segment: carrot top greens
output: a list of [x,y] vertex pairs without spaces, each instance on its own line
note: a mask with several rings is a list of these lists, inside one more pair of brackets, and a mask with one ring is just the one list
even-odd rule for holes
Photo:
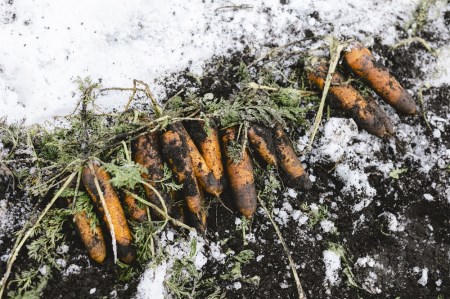
[[[148,132],[163,131],[171,124],[185,120],[204,120],[206,132],[210,124],[215,123],[222,129],[239,124],[239,138],[226,149],[234,160],[239,161],[248,144],[246,134],[249,123],[258,123],[270,127],[277,123],[285,127],[306,128],[310,125],[305,115],[317,106],[318,98],[316,93],[305,88],[304,79],[294,72],[278,76],[279,70],[264,66],[250,66],[259,72],[252,71],[242,62],[236,70],[236,76],[241,80],[229,95],[216,95],[210,92],[180,92],[161,104],[157,103],[148,85],[135,79],[131,88],[104,88],[98,83],[89,78],[75,80],[80,98],[72,114],[56,118],[51,124],[26,126],[22,123],[7,124],[6,120],[0,121],[0,137],[7,154],[1,158],[0,171],[14,175],[17,187],[26,190],[35,198],[36,207],[29,221],[18,235],[16,243],[7,266],[7,272],[2,281],[0,295],[9,286],[9,297],[39,295],[58,266],[56,259],[65,255],[58,249],[64,244],[65,234],[62,229],[69,217],[81,211],[85,212],[90,221],[92,231],[100,223],[86,192],[81,190],[81,171],[88,161],[98,161],[111,175],[111,183],[117,188],[131,190],[143,183],[141,175],[147,170],[130,159],[130,142]],[[147,263],[151,261],[156,265],[169,254],[157,245],[160,232],[168,220],[177,225],[177,221],[166,214],[164,221],[130,222],[139,265],[130,266],[118,262],[122,279],[129,280],[136,277]],[[195,269],[191,256],[174,265],[167,286],[173,294],[182,296],[194,285],[198,296],[221,299],[224,291],[217,287],[217,280],[203,280],[201,271]],[[270,210],[275,196],[272,190],[281,188],[281,183],[271,170],[256,169],[256,183],[260,189],[259,198],[266,201]],[[247,278],[240,271],[240,267],[254,258],[252,251],[245,249],[242,253],[228,259],[230,272],[222,275],[218,280],[240,280],[258,283],[258,277]],[[104,112],[96,103],[97,98],[111,92],[131,93],[124,111]],[[29,269],[15,272],[15,277],[7,285],[7,280],[18,253],[26,243],[30,258]],[[173,179],[173,173],[164,165],[164,178],[157,182],[165,191],[179,190],[180,186]],[[149,208],[142,188],[137,188],[133,196],[142,208]],[[140,99],[147,102],[146,109],[136,109],[134,103]],[[50,209],[56,202],[64,203],[67,208]],[[47,202],[48,194],[56,194],[51,201]],[[47,207],[41,212],[44,203]]]

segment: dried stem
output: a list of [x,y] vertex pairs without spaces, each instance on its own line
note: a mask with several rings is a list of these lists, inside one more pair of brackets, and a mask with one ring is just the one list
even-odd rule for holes
[[310,137],[310,141],[308,147],[311,148],[316,134],[320,125],[322,118],[325,101],[327,95],[331,84],[332,77],[335,71],[337,64],[339,60],[341,51],[343,50],[346,45],[345,43],[338,43],[336,46],[335,44],[337,41],[333,39],[330,43],[330,56],[331,54],[330,64],[324,87],[323,89],[321,101],[317,113],[313,127],[313,130]]

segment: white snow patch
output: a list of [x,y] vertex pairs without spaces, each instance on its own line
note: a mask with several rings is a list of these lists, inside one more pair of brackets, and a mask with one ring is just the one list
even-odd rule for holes
[[376,190],[372,187],[370,185],[368,181],[368,175],[365,173],[358,170],[352,170],[349,165],[345,164],[341,164],[336,167],[336,173],[339,178],[345,183],[343,190],[344,193],[350,193],[355,192],[359,194],[362,194],[368,197],[372,197],[376,195]]
[[166,235],[168,241],[173,241],[174,239],[174,233],[172,231],[168,231]]
[[213,242],[212,241],[209,245],[210,250],[210,254],[212,258],[219,262],[224,262],[226,257],[226,253],[225,255],[221,250],[221,248],[220,244]]
[[318,149],[319,157],[329,161],[330,162],[337,162],[342,159],[345,153],[345,149],[352,138],[358,134],[358,128],[356,124],[353,119],[336,118],[332,118],[324,125],[324,134],[320,141],[320,146]]
[[[191,1],[133,0],[122,2],[80,0],[70,5],[63,1],[42,0],[32,4],[16,1],[11,5],[4,1],[0,5],[0,23],[2,35],[0,85],[0,111],[12,119],[18,119],[26,116],[29,123],[43,122],[53,116],[70,113],[76,102],[71,93],[75,89],[72,81],[78,76],[90,76],[95,79],[102,78],[107,86],[131,85],[131,79],[136,78],[151,82],[167,74],[188,68],[194,73],[200,73],[206,59],[215,55],[226,55],[230,49],[242,50],[246,44],[253,46],[252,51],[265,51],[264,44],[283,44],[303,38],[305,29],[312,29],[317,36],[332,35],[358,38],[367,44],[372,44],[376,35],[384,44],[391,45],[399,40],[396,27],[410,19],[418,1],[405,0],[389,1],[319,0],[291,1],[285,6],[278,0],[270,0],[252,3],[253,8],[238,10],[215,10],[229,4],[225,2],[195,0]],[[103,100],[110,107],[125,104],[117,100],[117,94]],[[164,95],[163,84],[159,81],[152,85],[159,99]],[[316,10],[319,14],[318,18],[310,16]],[[270,15],[263,12],[270,7]]]
[[432,63],[424,67],[424,71],[428,74],[428,80],[432,86],[440,86],[444,84],[450,84],[450,46],[445,46],[438,51],[438,56],[435,63]]
[[63,268],[65,268],[67,264],[66,260],[59,258],[61,259],[57,259],[56,262],[57,264]]
[[[166,238],[160,240],[159,244],[165,252],[167,258],[158,265],[152,264],[149,265],[141,277],[137,290],[136,298],[140,299],[147,298],[166,298],[166,291],[164,287],[164,280],[170,276],[172,267],[175,260],[180,260],[192,256],[192,261],[199,272],[204,267],[207,262],[207,259],[205,255],[205,241],[202,237],[198,236],[196,232],[191,232],[188,238],[184,239],[177,239],[177,242],[173,243],[168,243]],[[210,252],[215,252],[216,257],[220,259],[222,255],[220,249],[216,248]],[[191,252],[194,242],[196,250],[195,252]]]
[[296,199],[298,194],[297,191],[296,191],[293,189],[292,188],[288,188],[285,194],[283,195],[286,195],[292,198]]
[[337,229],[336,228],[333,221],[327,220],[323,220],[320,222],[321,228],[322,228],[324,232],[328,233],[329,232],[333,232]]
[[397,218],[393,213],[387,212],[382,212],[384,213],[380,214],[380,217],[386,217],[388,222],[388,230],[395,232],[401,232],[405,230],[405,225],[399,222]]
[[323,259],[325,264],[326,270],[325,272],[326,276],[326,281],[327,281],[332,285],[337,285],[340,283],[339,272],[338,274],[340,267],[341,269],[341,263],[340,256],[338,255],[334,252],[329,250],[325,250],[324,252],[323,250]]
[[425,286],[428,282],[428,268],[423,268],[422,271],[422,275],[420,279],[418,281],[419,284],[423,286]]
[[64,273],[64,276],[66,276],[70,275],[75,274],[75,275],[80,273],[81,271],[81,267],[75,264],[70,264],[67,268]]
[[425,200],[429,201],[433,201],[434,199],[434,198],[431,194],[425,193],[424,195],[423,193],[423,198],[424,196]]
[[165,293],[164,281],[167,269],[165,261],[155,268],[149,268],[145,270],[140,279],[140,281],[137,287],[136,299],[164,299]]

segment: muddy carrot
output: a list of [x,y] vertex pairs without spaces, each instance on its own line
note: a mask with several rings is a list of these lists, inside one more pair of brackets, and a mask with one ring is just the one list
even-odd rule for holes
[[[82,180],[86,190],[95,204],[103,219],[107,225],[108,229],[112,229],[110,225],[114,228],[114,236],[116,240],[117,248],[117,254],[120,260],[125,263],[129,263],[135,258],[135,253],[131,245],[132,239],[131,231],[128,226],[127,221],[118,196],[110,182],[110,175],[102,168],[92,162],[92,169],[89,167],[85,167],[82,174]],[[110,216],[111,224],[110,223],[103,207],[101,198],[95,183],[95,177],[98,182],[105,201],[105,204]]]
[[235,160],[236,157],[232,157],[228,149],[233,143],[238,142],[237,137],[237,131],[236,127],[226,128],[222,137],[222,142],[224,150],[224,155],[226,159],[226,169],[229,181],[234,197],[236,208],[246,217],[251,219],[257,207],[257,195],[254,182],[253,168],[251,162],[247,149],[243,152],[240,161]]
[[176,128],[177,127],[172,124],[161,134],[162,154],[168,163],[178,184],[182,184],[182,191],[188,207],[192,213],[198,213],[205,208],[197,180],[194,173],[191,160],[185,138],[183,136]]
[[[182,124],[177,124],[177,128],[182,135],[184,136],[190,157],[192,162],[194,173],[200,185],[205,191],[214,196],[219,196],[223,190],[220,183],[216,179],[213,172],[208,167],[204,159],[197,148],[190,136]],[[215,162],[221,164],[221,159]]]
[[[338,72],[335,72],[333,76],[329,92],[335,102],[344,110],[349,111],[352,117],[359,126],[370,133],[380,137],[387,135],[391,135],[393,132],[393,127],[389,118],[372,97],[368,97],[364,98],[353,86],[345,82],[345,78]],[[321,89],[324,88],[326,76],[327,76],[328,68],[325,62],[320,62],[312,66],[308,73],[308,77],[311,82]]]
[[96,225],[92,230],[92,223],[93,219],[88,218],[86,211],[82,211],[74,214],[74,220],[76,227],[85,246],[90,256],[95,262],[99,263],[103,263],[106,256],[106,247],[104,237],[101,229],[99,225]]
[[206,230],[206,226],[207,214],[205,209],[201,210],[200,212],[195,214],[190,211],[187,207],[184,207],[183,215],[184,217],[184,223],[194,228],[199,232],[204,233]]
[[[171,195],[164,191],[157,182],[163,179],[164,175],[163,161],[161,153],[159,137],[159,133],[155,132],[152,132],[139,137],[134,141],[132,143],[132,152],[133,160],[147,169],[147,173],[142,173],[142,179],[154,187],[162,197],[164,201],[169,213],[172,205],[172,199]],[[150,202],[156,205],[162,209],[162,204],[158,197],[150,187],[143,185],[146,195]],[[158,219],[162,219],[162,214],[154,213],[151,215]],[[130,196],[134,203],[133,206],[137,206],[135,199]],[[143,214],[140,210],[138,214]]]
[[276,155],[273,140],[273,136],[271,130],[255,124],[252,124],[248,130],[248,139],[251,146],[254,151],[256,151],[259,156],[268,164],[276,168],[278,167]]
[[359,43],[355,43],[348,49],[344,55],[344,61],[354,73],[360,77],[382,98],[393,107],[397,112],[405,114],[415,114],[417,110],[416,104],[411,96],[389,72],[389,70],[383,67],[378,66],[370,50]]
[[224,182],[224,170],[222,162],[222,156],[219,138],[218,128],[212,124],[208,128],[208,130],[206,130],[204,122],[198,121],[189,121],[185,123],[186,129],[203,157],[207,166],[213,173],[216,180],[219,184],[220,194],[223,190]]
[[127,192],[124,196],[124,204],[126,205],[128,212],[129,215],[132,219],[133,220],[137,222],[143,222],[147,220],[147,210],[139,206],[139,205],[133,196],[128,193]]
[[278,125],[275,130],[275,146],[276,152],[280,167],[279,168],[283,170],[287,176],[288,180],[287,183],[293,186],[298,186],[306,190],[310,189],[313,186],[308,176],[296,154],[289,139],[283,129]]

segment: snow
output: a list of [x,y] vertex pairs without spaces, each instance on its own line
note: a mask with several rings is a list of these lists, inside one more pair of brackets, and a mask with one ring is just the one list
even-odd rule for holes
[[173,241],[174,237],[174,233],[172,231],[168,231],[166,234],[167,240],[172,241]]
[[74,274],[75,275],[80,273],[81,271],[81,267],[75,264],[70,264],[66,269],[64,273],[65,277],[66,276]]
[[435,64],[433,66],[435,67],[431,71],[428,79],[432,84],[434,86],[440,86],[444,84],[450,84],[450,73],[449,69],[450,61],[450,45],[440,50],[439,55]]
[[337,229],[336,228],[333,221],[327,220],[323,220],[320,222],[321,228],[322,228],[324,232],[328,233],[329,232],[333,232]]
[[[162,261],[157,264],[151,262],[141,277],[137,288],[136,299],[155,298],[167,298],[165,287],[165,280],[170,278],[172,266],[176,260],[189,259],[191,255],[191,252],[193,241],[196,245],[196,250],[192,255],[191,259],[197,271],[201,271],[208,261],[205,250],[205,240],[194,232],[192,232],[185,238],[175,238],[170,241],[167,235],[174,237],[173,231],[163,232],[159,241],[158,244],[160,248],[164,253],[164,257]],[[215,256],[220,259],[224,259],[225,258],[224,254],[220,251],[220,247],[210,244],[211,251],[210,255]]]
[[60,267],[65,268],[67,264],[67,262],[63,259],[60,258],[56,260],[56,262]]
[[148,267],[141,277],[140,281],[138,285],[137,290],[136,299],[163,299],[165,294],[164,281],[167,269],[167,264],[164,262],[158,266],[154,269]]
[[210,254],[212,258],[219,262],[224,262],[226,257],[226,253],[225,255],[221,250],[221,245],[217,243],[213,242],[212,241],[209,245],[210,250]]
[[[159,97],[165,95],[161,82],[162,78],[174,72],[187,68],[194,73],[201,74],[206,59],[214,55],[226,55],[230,49],[241,50],[249,44],[252,52],[264,52],[267,44],[283,44],[304,38],[304,29],[308,28],[318,35],[332,34],[339,37],[357,38],[368,44],[373,44],[373,36],[379,36],[384,44],[391,45],[399,40],[395,26],[410,19],[419,0],[384,1],[326,0],[290,1],[288,5],[281,4],[279,0],[268,0],[252,4],[250,8],[238,10],[228,9],[216,10],[230,3],[226,1],[169,1],[157,0],[150,2],[142,0],[132,0],[125,3],[104,0],[94,1],[82,0],[72,3],[43,0],[32,3],[15,2],[11,5],[5,1],[1,2],[0,17],[2,46],[0,56],[4,58],[0,65],[0,111],[11,120],[26,117],[29,123],[42,122],[54,116],[71,112],[75,104],[73,80],[78,76],[83,77],[90,76],[96,80],[101,78],[104,84],[110,86],[130,86],[133,78],[149,81]],[[123,105],[115,94],[103,100],[110,106]],[[441,58],[445,60],[432,65],[445,67],[449,58]],[[270,8],[270,13],[262,12]]]
[[426,199],[425,200],[429,201],[433,201],[434,199],[434,197],[430,194],[426,193],[422,196]]
[[325,267],[326,282],[327,281],[332,285],[337,285],[340,283],[339,274],[339,270],[341,267],[341,263],[340,256],[333,251],[328,250],[324,250],[326,251],[323,251],[323,258],[326,269]]
[[383,212],[380,216],[381,217],[385,216],[388,222],[388,230],[392,231],[393,232],[401,232],[405,230],[405,225],[401,223],[400,223],[395,215],[389,212]]
[[4,199],[0,199],[0,244],[2,243],[3,238],[8,237],[12,238],[14,232],[16,228],[20,227],[25,223],[25,219],[27,219],[31,206],[26,198],[23,202],[18,204]]
[[422,271],[422,275],[418,281],[417,281],[420,285],[425,286],[428,282],[428,268],[423,268]]
[[345,153],[345,149],[352,138],[358,134],[358,128],[356,124],[353,119],[337,118],[331,118],[325,123],[323,131],[324,131],[322,139],[320,141],[320,146],[318,149],[319,154],[318,158],[324,159],[335,163],[341,160]]
[[288,195],[290,197],[295,199],[296,198],[297,198],[298,193],[294,189],[290,188],[289,187],[284,195]]
[[38,270],[39,271],[41,275],[45,276],[46,275],[48,270],[46,265],[41,266]]

